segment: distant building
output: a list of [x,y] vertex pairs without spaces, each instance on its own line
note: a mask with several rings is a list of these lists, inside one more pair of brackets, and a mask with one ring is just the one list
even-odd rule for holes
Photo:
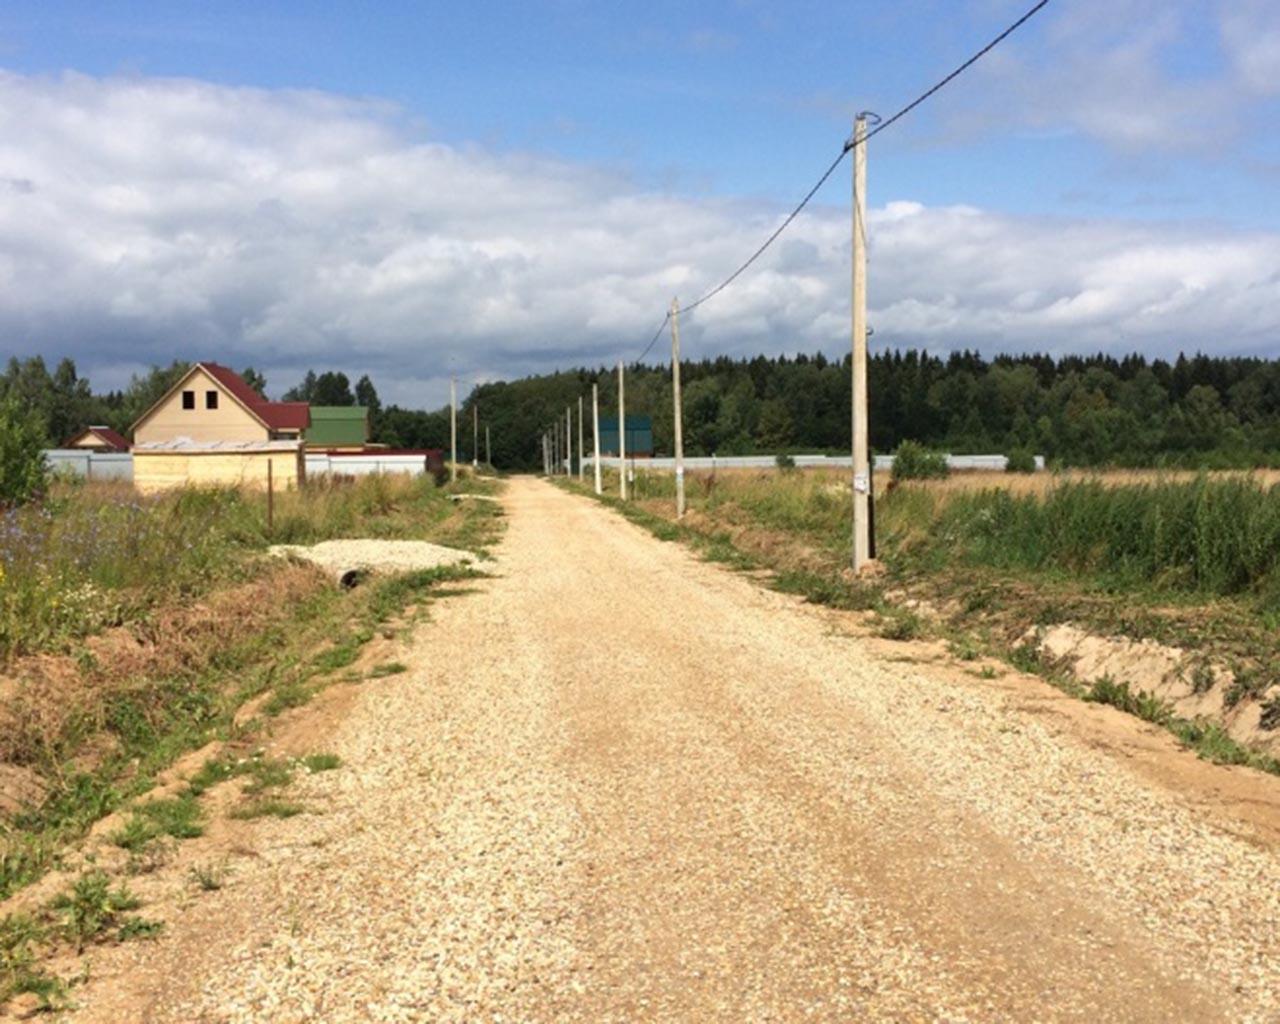
[[133,425],[134,482],[140,491],[150,492],[183,485],[265,486],[269,480],[276,489],[299,485],[305,478],[302,435],[311,424],[306,402],[270,402],[257,393],[235,372],[214,362],[197,363]]
[[[651,416],[647,415],[629,415],[625,416],[626,422],[625,453],[628,458],[635,457],[644,458],[653,456],[653,437]],[[618,417],[616,412],[612,414],[600,413],[600,449],[602,456],[618,456]]]
[[308,405],[304,402],[271,402],[262,397],[231,369],[212,362],[196,364],[132,426],[134,445],[165,443],[180,439],[201,444],[228,442],[262,442],[282,440],[299,440],[310,424]]
[[361,406],[314,406],[310,406],[310,423],[304,433],[305,446],[310,449],[320,448],[337,451],[362,450],[368,445],[369,435],[368,409]]
[[65,449],[76,449],[99,452],[128,452],[130,446],[128,440],[108,426],[90,426],[66,441],[61,447]]

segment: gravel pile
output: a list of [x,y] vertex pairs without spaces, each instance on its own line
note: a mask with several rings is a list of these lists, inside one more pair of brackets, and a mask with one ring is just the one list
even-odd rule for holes
[[273,556],[291,556],[316,564],[344,582],[353,582],[358,575],[371,572],[390,573],[422,570],[445,566],[474,564],[479,560],[472,553],[422,541],[402,540],[345,539],[325,541],[311,546],[295,545],[274,545],[268,551]]

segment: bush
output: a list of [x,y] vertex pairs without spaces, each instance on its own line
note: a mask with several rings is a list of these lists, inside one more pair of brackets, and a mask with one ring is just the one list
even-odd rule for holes
[[1006,472],[1013,473],[1034,473],[1036,469],[1035,457],[1029,449],[1017,448],[1010,451],[1007,456]]
[[18,505],[40,495],[45,487],[47,470],[44,459],[42,438],[29,417],[23,416],[13,402],[0,403],[0,507]]
[[894,453],[892,476],[893,480],[932,479],[948,477],[949,471],[945,455],[930,450],[914,441],[907,440],[900,443]]
[[776,465],[781,470],[787,470],[794,469],[796,464],[794,459],[791,455],[783,453],[776,456]]

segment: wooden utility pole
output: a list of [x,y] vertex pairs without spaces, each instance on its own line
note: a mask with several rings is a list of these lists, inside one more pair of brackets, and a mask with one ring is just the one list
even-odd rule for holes
[[473,461],[473,469],[478,469],[478,403],[473,400]]
[[486,423],[485,439],[486,437],[486,464],[492,468],[490,440],[490,426]]
[[600,450],[598,384],[593,382],[592,390],[593,394],[593,456],[594,484],[596,495],[602,495],[602,472]]
[[585,465],[584,458],[585,454],[584,439],[584,398],[580,394],[578,402],[578,475],[580,484],[585,478]]
[[855,574],[860,573],[870,560],[869,504],[870,500],[870,474],[868,444],[866,283],[866,143],[867,117],[860,113],[855,121],[854,134],[852,201],[852,487],[852,567]]
[[620,496],[623,501],[627,500],[628,492],[626,474],[625,443],[625,415],[624,370],[623,363],[620,359],[618,366],[618,421],[619,439],[618,443],[620,488]]
[[550,476],[550,460],[548,440],[547,434],[544,432],[541,437],[542,452],[543,458],[544,476]]
[[456,482],[457,476],[457,410],[456,387],[456,378],[451,378],[451,452],[450,475],[451,483]]
[[680,347],[678,322],[679,308],[678,300],[673,297],[670,309],[672,352],[673,409],[674,421],[674,450],[677,518],[683,518],[686,506],[683,451],[681,383],[680,372]]

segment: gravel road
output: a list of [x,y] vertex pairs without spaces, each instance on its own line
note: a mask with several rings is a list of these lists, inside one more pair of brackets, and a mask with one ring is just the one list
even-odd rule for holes
[[1064,698],[1031,679],[983,680],[935,660],[924,647],[869,639],[850,617],[801,604],[657,541],[605,509],[534,480],[514,480],[505,495],[509,528],[482,592],[439,604],[403,654],[411,672],[366,684],[323,742],[345,765],[298,784],[319,814],[255,824],[226,889],[177,902],[162,939],[102,950],[80,995],[78,1020],[231,1021],[1280,1021],[1280,788],[1263,775],[1202,765],[1144,723]]

